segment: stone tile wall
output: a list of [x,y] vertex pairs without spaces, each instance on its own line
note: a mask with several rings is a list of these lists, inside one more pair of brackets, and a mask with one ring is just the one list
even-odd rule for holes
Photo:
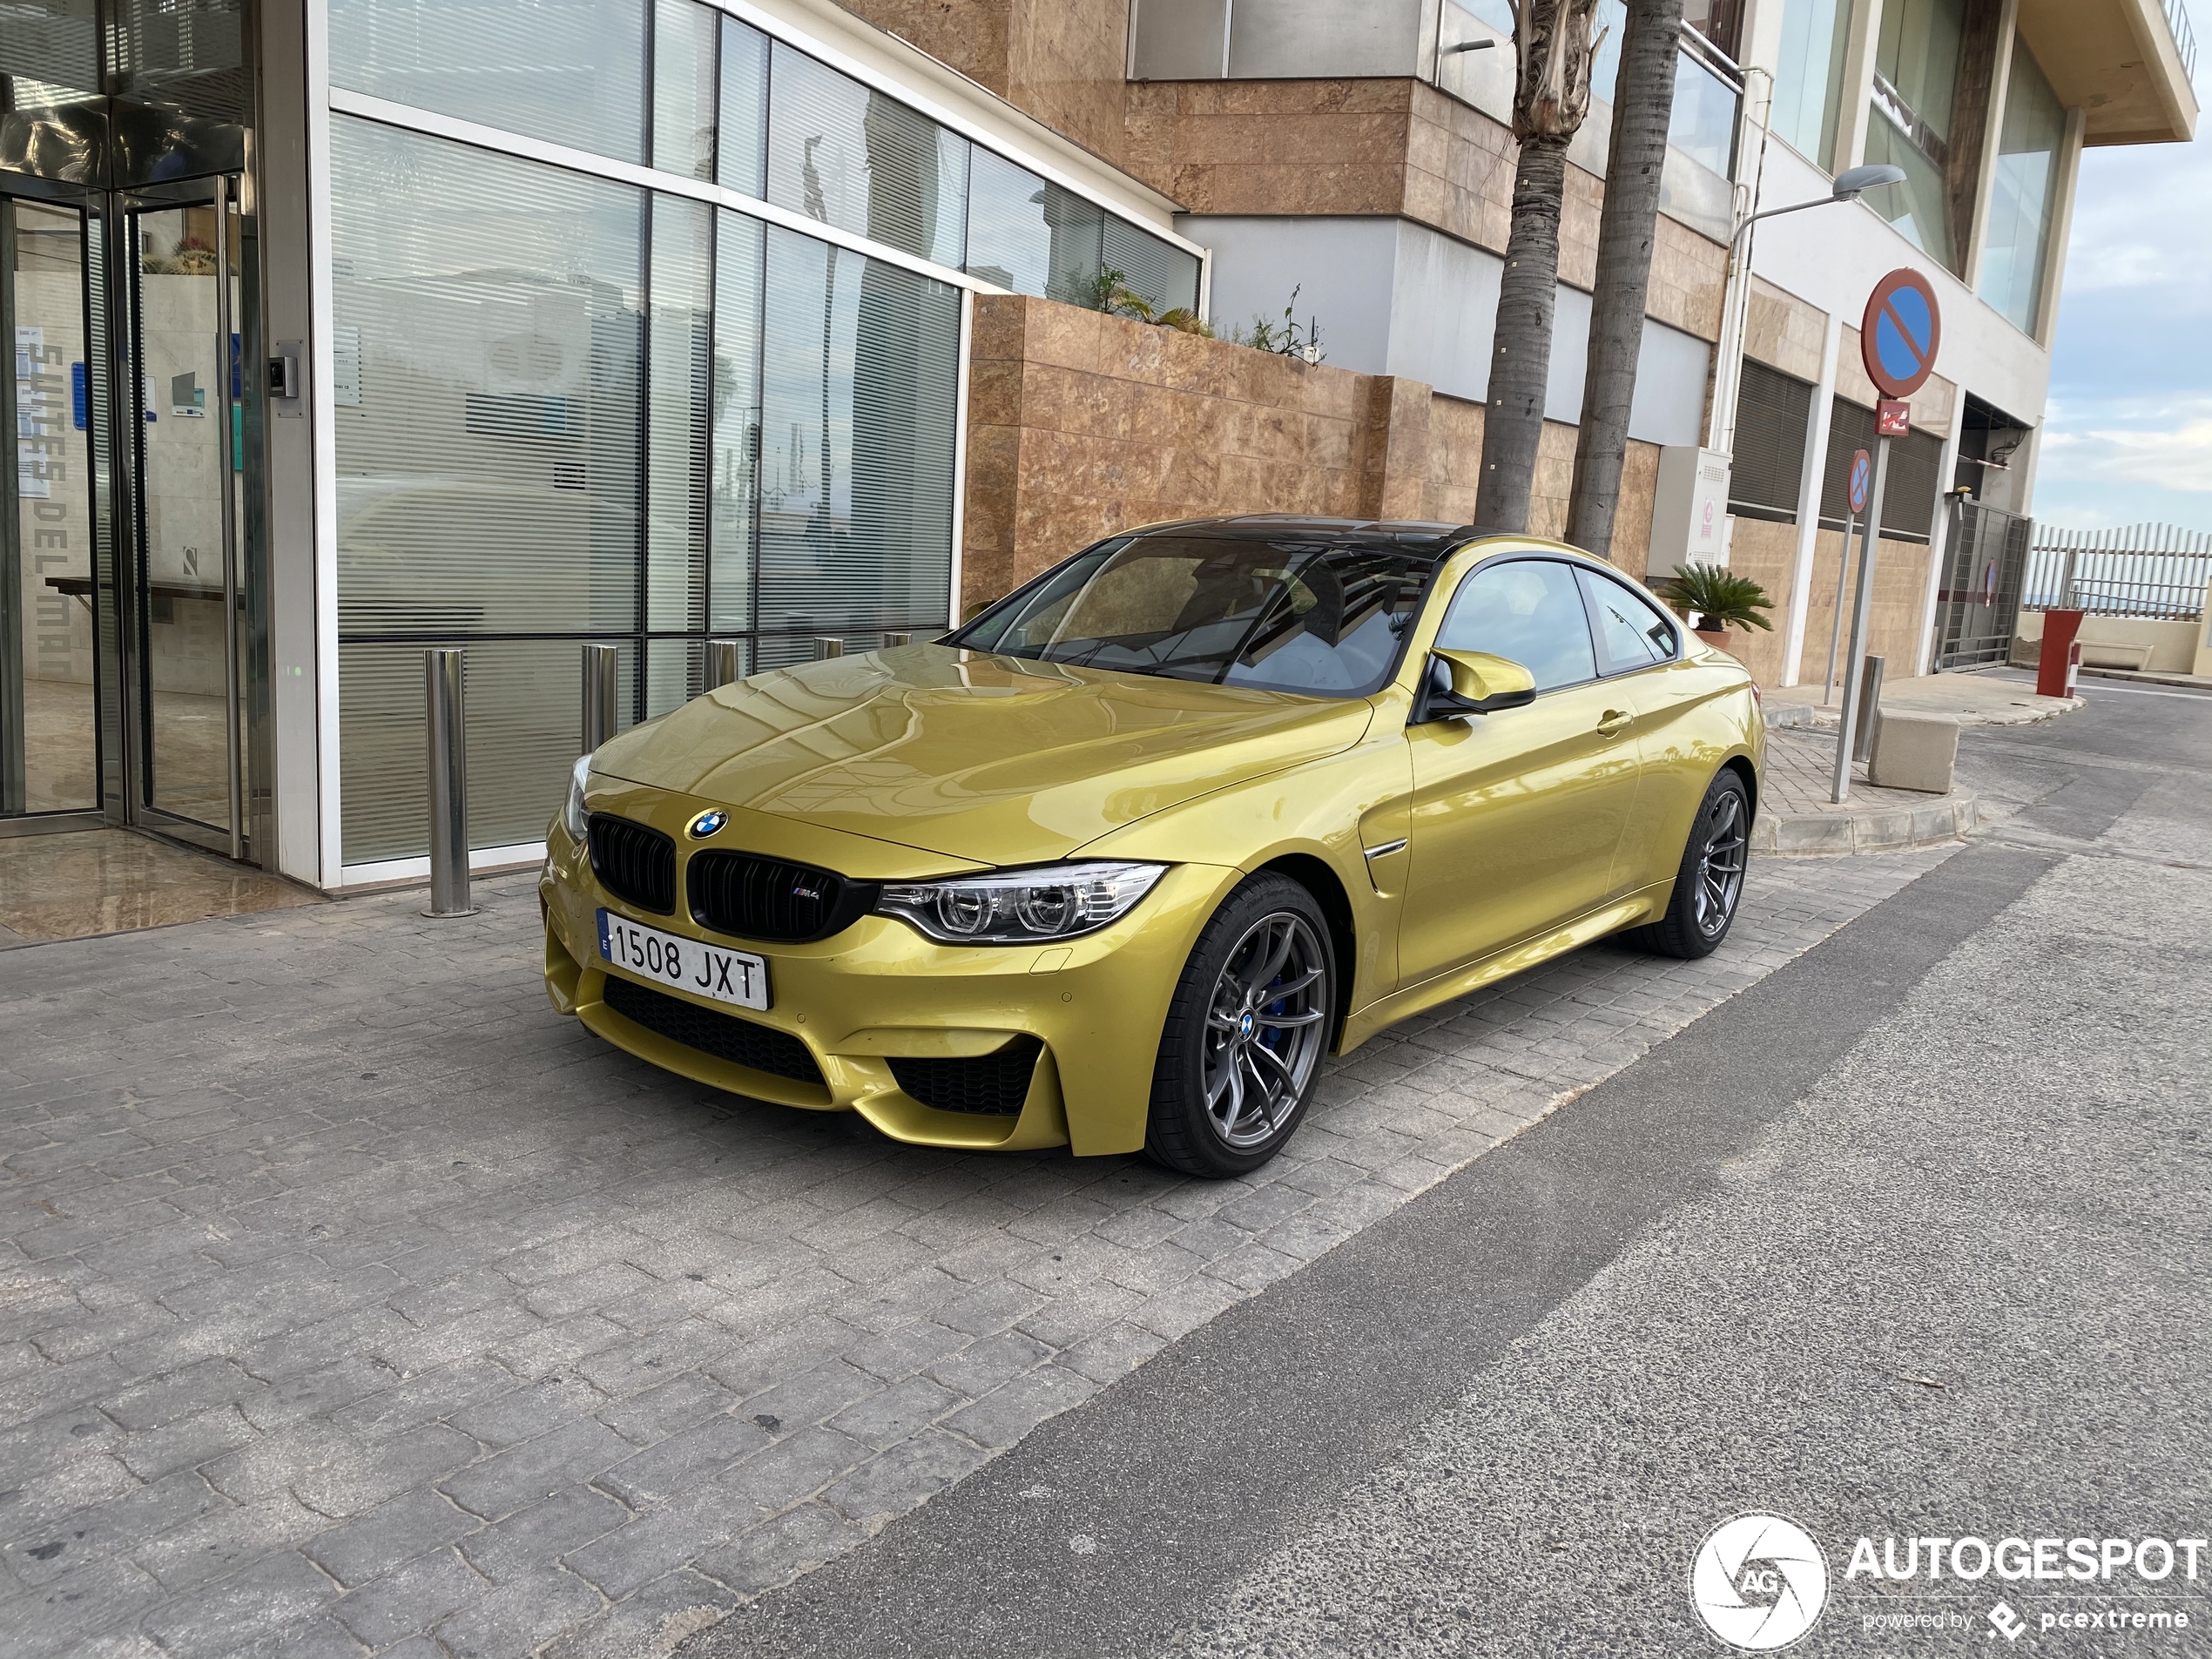
[[[961,597],[963,609],[994,598],[1089,543],[1123,527],[1174,518],[1256,510],[1467,522],[1473,518],[1483,426],[1482,406],[1443,395],[1420,381],[1299,364],[1277,355],[1023,296],[980,296],[975,302]],[[1530,529],[1551,537],[1564,532],[1575,429],[1554,422],[1545,428]],[[1631,444],[1615,551],[1625,569],[1642,573],[1658,451]]]
[[[1735,631],[1727,645],[1764,685],[1781,685],[1784,670],[1784,648],[1797,531],[1794,524],[1740,518],[1735,519],[1730,556],[1730,570],[1760,583],[1774,604],[1771,631]],[[1885,538],[1877,561],[1868,650],[1886,658],[1892,675],[1908,674],[1918,649],[1930,552],[1927,544]],[[1810,581],[1806,630],[1797,678],[1817,682],[1825,669],[1837,593],[1838,569],[1843,538],[1840,530],[1820,530]],[[1850,621],[1847,593],[1844,623],[1847,644]]]

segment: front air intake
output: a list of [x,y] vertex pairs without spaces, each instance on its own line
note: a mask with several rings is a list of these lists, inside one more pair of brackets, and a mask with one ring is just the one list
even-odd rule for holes
[[780,1030],[713,1010],[613,974],[607,975],[601,997],[607,1008],[658,1035],[713,1057],[769,1075],[819,1086],[826,1081],[810,1050],[801,1040]]
[[944,1111],[1006,1116],[1018,1115],[1023,1107],[1042,1044],[1033,1035],[1017,1035],[1003,1048],[984,1055],[948,1059],[894,1057],[887,1062],[900,1089],[921,1104]]
[[803,943],[826,938],[850,926],[873,907],[878,889],[874,883],[853,882],[819,868],[734,852],[708,851],[692,854],[688,862],[687,888],[692,914],[701,925],[717,932],[760,942]]
[[588,824],[591,865],[599,884],[615,896],[642,909],[664,915],[675,912],[675,845],[671,836],[630,820],[605,813],[593,813]]

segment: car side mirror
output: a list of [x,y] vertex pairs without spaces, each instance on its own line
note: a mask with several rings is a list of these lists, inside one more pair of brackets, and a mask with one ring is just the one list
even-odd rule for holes
[[1431,653],[1409,723],[1416,725],[1462,714],[1487,714],[1527,705],[1535,700],[1534,677],[1525,666],[1490,653],[1437,649]]

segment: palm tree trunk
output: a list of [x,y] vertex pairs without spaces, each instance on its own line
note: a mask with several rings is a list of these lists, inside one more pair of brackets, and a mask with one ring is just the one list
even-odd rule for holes
[[1509,0],[1514,13],[1514,43],[1517,61],[1514,132],[1519,143],[1510,230],[1494,327],[1476,514],[1478,523],[1503,531],[1526,531],[1543,423],[1556,295],[1559,239],[1568,145],[1588,111],[1592,64],[1598,45],[1590,34],[1597,0]]
[[1558,247],[1568,139],[1544,134],[1523,140],[1517,161],[1509,237],[1498,301],[1475,520],[1489,529],[1526,531],[1543,423],[1556,299]]
[[1601,224],[1583,395],[1566,539],[1601,557],[1609,558],[1637,368],[1675,87],[1683,0],[1629,0]]

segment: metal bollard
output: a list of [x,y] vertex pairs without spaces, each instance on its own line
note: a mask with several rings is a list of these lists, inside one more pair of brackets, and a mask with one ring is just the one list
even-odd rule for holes
[[734,683],[740,678],[742,641],[732,639],[710,639],[705,643],[705,689],[710,691],[720,686]]
[[1869,653],[1864,660],[1858,716],[1854,735],[1852,759],[1861,761],[1871,759],[1880,716],[1879,707],[1885,659],[1882,656]]
[[840,658],[845,654],[845,639],[836,637],[816,637],[813,642],[815,660],[821,660]]
[[581,735],[583,753],[592,753],[617,733],[619,666],[618,647],[610,644],[587,644],[583,646],[583,685]]
[[893,631],[885,633],[883,644],[886,649],[909,645],[913,641],[913,634],[909,631]]
[[477,913],[470,900],[469,841],[467,827],[463,651],[456,648],[433,648],[425,651],[425,677],[431,906],[421,914],[436,918],[468,916]]

